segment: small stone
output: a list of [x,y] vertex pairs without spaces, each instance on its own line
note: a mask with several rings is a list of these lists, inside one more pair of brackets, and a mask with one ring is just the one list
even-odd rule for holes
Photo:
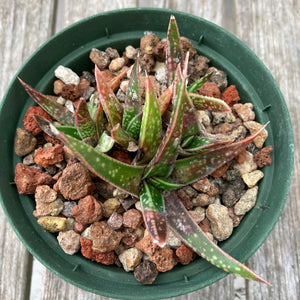
[[220,98],[220,91],[216,83],[212,82],[207,82],[202,85],[202,86],[197,92],[198,94],[210,97],[219,98]]
[[137,202],[137,198],[130,197],[125,199],[119,198],[118,198],[122,206],[126,211]]
[[196,54],[189,62],[189,66],[188,67],[190,76],[189,77],[189,84],[197,80],[201,77],[204,76],[207,71],[208,71],[209,65],[210,60],[206,57],[204,56],[200,56]]
[[133,271],[140,263],[143,256],[142,252],[136,248],[135,247],[126,250],[123,252],[118,256],[120,261],[121,262],[123,267],[126,272]]
[[37,143],[37,139],[30,133],[23,129],[17,127],[16,134],[14,141],[14,146],[15,152],[18,156],[22,157],[30,153],[34,150]]
[[148,34],[140,39],[140,45],[141,51],[147,54],[152,54],[153,51],[152,50],[158,43],[160,41],[158,37],[159,36],[157,36],[153,34]]
[[155,63],[154,56],[150,54],[145,53],[141,55],[140,60],[140,65],[143,71],[147,71],[145,72],[150,73],[153,69],[155,65]]
[[213,131],[214,131],[215,134],[229,133],[230,132],[234,129],[233,128],[232,124],[225,122],[226,123],[222,123],[215,126]]
[[126,56],[128,59],[132,59],[132,60],[136,59],[137,55],[137,49],[136,49],[132,46],[130,45],[126,47],[125,50]]
[[197,191],[190,186],[189,185],[183,188],[183,189],[185,193],[186,193],[188,197],[192,198],[197,197],[198,194]]
[[103,222],[94,222],[91,227],[91,234],[93,242],[93,249],[95,252],[99,252],[103,253],[115,250],[118,247],[123,235],[121,232],[117,232],[112,229],[106,222],[102,221]]
[[233,226],[234,228],[238,226],[240,223],[244,215],[239,215],[239,216],[234,213],[234,209],[235,208],[231,207],[229,208],[228,209],[230,218],[231,218],[233,222]]
[[39,225],[45,229],[46,230],[53,233],[56,232],[64,231],[67,225],[67,219],[63,217],[51,216],[42,216],[44,217],[39,217],[37,221]]
[[98,192],[100,195],[106,199],[114,197],[113,194],[115,187],[108,183],[99,179],[99,181],[95,182],[97,194]]
[[[253,140],[254,144],[259,148],[262,148],[264,143],[268,136],[268,133],[266,129],[263,129],[261,133]],[[244,126],[249,130],[251,134],[255,133],[258,129],[259,130],[262,126],[264,126],[259,123],[254,121],[247,121],[249,122],[244,122]]]
[[79,223],[81,222],[75,221],[74,220],[74,225],[73,227],[74,231],[80,234],[88,227],[86,225]]
[[226,180],[228,181],[232,181],[237,179],[241,177],[241,174],[239,170],[237,169],[231,169],[227,171],[226,174]]
[[203,110],[199,110],[198,113],[199,117],[201,120],[202,124],[206,127],[207,127],[211,126],[211,121],[210,116],[211,118],[211,113],[207,111]]
[[60,162],[64,160],[64,155],[63,148],[60,144],[56,144],[55,146],[45,149],[41,148],[36,149],[35,152],[34,157],[35,163],[44,168],[50,166],[48,165],[53,165]]
[[234,207],[234,212],[237,216],[242,215],[243,215],[254,207],[255,204],[257,199],[258,190],[258,186],[255,186],[255,187],[248,189],[246,192],[237,203]]
[[103,213],[104,217],[109,218],[112,214],[112,213],[117,211],[121,205],[120,201],[116,198],[111,198],[107,200],[103,203],[104,212]]
[[142,205],[140,201],[138,201],[135,203],[135,207],[138,211],[142,212],[143,210]]
[[175,249],[179,248],[182,244],[181,240],[175,236],[175,234],[171,231],[170,230],[167,242],[167,245],[171,248]]
[[56,174],[57,170],[57,169],[54,165],[50,165],[50,166],[45,167],[45,171],[49,173],[49,174],[53,176],[54,175]]
[[73,102],[70,100],[66,100],[65,105],[65,106],[70,112],[75,113],[75,108],[74,110]]
[[102,208],[101,206],[93,196],[89,195],[79,200],[78,204],[74,207],[71,214],[76,220],[77,221],[84,225],[88,225],[100,220],[102,217]]
[[226,172],[227,171],[229,166],[226,164],[223,165],[218,168],[212,173],[211,172],[211,177],[212,175],[215,179],[216,178],[220,177],[225,176]]
[[159,273],[154,263],[148,260],[145,260],[135,268],[134,272],[134,276],[137,281],[143,284],[152,284],[155,280],[157,277]]
[[228,139],[230,139],[236,141],[240,141],[244,139],[246,137],[247,133],[247,129],[243,126],[239,126],[231,132],[229,136],[228,134]]
[[38,169],[27,166],[21,163],[16,164],[15,172],[15,176],[14,180],[16,184],[19,193],[22,194],[34,194],[37,186],[42,185],[48,185],[52,184],[53,181],[51,176],[47,173],[39,170]]
[[212,181],[216,187],[217,187],[219,191],[219,195],[222,195],[225,191],[227,188],[227,175],[228,171],[227,171],[225,176],[223,177],[226,178],[226,182],[223,178],[220,177],[216,178],[215,177]]
[[189,52],[189,55],[190,59],[194,57],[197,53],[197,51],[190,40],[188,38],[184,37],[180,37],[180,41],[183,53],[183,55],[181,56],[185,57],[187,52]]
[[129,80],[123,80],[120,85],[120,89],[126,94],[128,88]]
[[57,199],[49,204],[49,207],[51,216],[57,216],[62,212],[64,207],[63,202],[62,200],[58,198],[59,199]]
[[89,172],[82,164],[78,162],[67,166],[63,171],[62,175],[57,181],[56,185],[63,196],[66,199],[76,200],[84,197],[90,194],[95,190],[95,186],[92,180]]
[[67,222],[66,226],[65,231],[74,230],[74,222],[75,222],[74,218],[67,218]]
[[86,238],[92,240],[91,230],[91,226],[88,227],[83,230],[85,231],[82,231],[81,236]]
[[208,206],[210,204],[214,203],[215,199],[215,197],[209,195],[204,193],[200,193],[196,196],[198,197],[193,198],[192,201],[193,206],[203,206],[201,207]]
[[59,80],[55,80],[54,82],[53,89],[54,94],[59,95],[61,94],[62,88],[64,84],[64,82],[63,81],[58,79]]
[[133,228],[133,229],[137,228],[142,224],[143,220],[142,214],[136,209],[131,209],[127,211],[123,214],[123,225],[126,227]]
[[259,170],[256,170],[250,173],[243,174],[242,177],[247,186],[250,188],[254,187],[260,179],[264,177],[264,173],[263,172]]
[[60,140],[50,137],[49,135],[44,132],[43,131],[43,136],[44,140],[48,143],[48,142],[52,144],[53,145],[58,144],[62,144],[60,141]]
[[107,221],[107,224],[115,230],[117,230],[121,228],[123,224],[123,216],[120,214],[116,212],[113,212]]
[[235,85],[231,85],[223,92],[222,96],[222,100],[226,102],[229,106],[231,106],[241,100],[240,99],[240,98],[237,90]]
[[260,169],[266,165],[270,165],[272,163],[271,154],[273,150],[273,148],[272,146],[269,146],[262,148],[260,151],[256,152],[254,156],[254,160]]
[[213,121],[212,122],[213,125],[217,125],[223,123],[233,123],[236,119],[232,112],[212,112]]
[[227,77],[226,73],[222,71],[215,68],[215,67],[210,67],[207,71],[206,73],[214,72],[213,73],[209,79],[208,82],[215,82],[217,85],[221,92],[226,88],[228,83],[227,78]]
[[177,249],[175,253],[176,257],[176,261],[180,262],[181,264],[186,265],[193,261],[195,257],[195,255],[194,251],[185,245],[183,244]]
[[57,198],[57,192],[55,191],[47,185],[38,185],[35,192],[35,200],[38,201],[45,203],[49,203],[48,204],[56,200]]
[[218,190],[214,184],[207,179],[209,178],[204,178],[199,180],[193,184],[192,185],[193,188],[200,192],[208,194],[210,196],[215,196],[218,194]]
[[201,221],[199,225],[203,232],[208,233],[212,233],[211,224],[208,218],[206,218],[202,221]]
[[246,159],[246,149],[242,149],[244,150],[241,150],[239,154],[236,156],[235,157],[236,162],[239,164],[244,163]]
[[152,47],[152,53],[158,62],[165,62],[166,58],[166,41],[159,41],[153,49]]
[[227,207],[232,207],[238,200],[238,198],[236,196],[235,191],[231,188],[230,187],[226,189],[226,190],[222,195],[222,203]]
[[53,147],[53,144],[49,142],[45,143],[47,144],[44,144],[42,148],[45,150],[49,148]]
[[125,64],[125,59],[122,57],[118,57],[120,58],[116,58],[111,61],[109,65],[109,70],[113,72],[116,72],[120,70]]
[[34,153],[31,153],[29,154],[23,158],[23,164],[29,166],[29,165],[33,165],[35,163],[34,160]]
[[105,52],[109,57],[111,60],[116,59],[114,58],[119,58],[120,56],[117,50],[118,49],[114,49],[110,47],[108,47],[105,51]]
[[81,93],[77,85],[73,84],[66,84],[62,87],[61,96],[65,99],[67,99],[72,101],[73,102],[77,101],[81,96]]
[[194,221],[194,222],[198,224],[202,221],[204,220],[205,216],[205,211],[202,211],[192,210],[187,212],[189,213],[189,214]]
[[38,106],[32,106],[30,107],[29,107],[25,115],[23,120],[24,128],[26,131],[31,133],[35,136],[41,132],[42,131],[40,127],[36,122],[33,116],[36,115],[46,118],[47,120],[51,121],[51,116],[40,107]]
[[253,104],[251,103],[244,103],[246,104],[236,103],[238,104],[234,104],[233,107],[234,110],[238,115],[244,122],[251,121],[253,121],[255,118],[255,114],[253,110]]
[[110,59],[108,54],[103,51],[101,51],[95,48],[93,48],[90,53],[90,55],[89,57],[93,63],[97,65],[97,67],[101,70],[103,70],[107,68],[110,62]]
[[253,154],[249,153],[251,152],[246,151],[246,157],[244,162],[240,164],[237,163],[233,165],[233,168],[237,170],[239,170],[240,174],[243,175],[247,173],[249,173],[257,169],[257,164],[255,163]]
[[61,65],[57,67],[55,71],[55,76],[61,80],[66,84],[71,84],[78,85],[80,81],[80,79],[78,75],[69,68],[68,68]]
[[176,192],[182,203],[185,207],[188,210],[192,209],[193,205],[191,197],[188,196],[184,189],[180,189],[176,191]]
[[218,241],[222,241],[228,238],[232,233],[233,228],[233,224],[232,220],[229,216],[229,214],[228,210],[225,206],[217,204],[210,204],[206,211],[206,215],[210,222],[213,235]]
[[[125,248],[126,249],[134,247],[135,243],[139,240],[140,240],[137,234],[134,230],[135,229],[130,228],[126,228],[121,232],[123,233],[123,237],[121,241]],[[143,236],[142,237],[143,239]]]
[[80,248],[80,234],[79,234],[72,230],[68,231],[60,232],[57,237],[58,242],[60,246],[64,252],[70,255],[72,255],[78,252]]
[[126,93],[125,93],[120,89],[119,88],[116,94],[117,99],[121,102],[124,103],[126,98]]

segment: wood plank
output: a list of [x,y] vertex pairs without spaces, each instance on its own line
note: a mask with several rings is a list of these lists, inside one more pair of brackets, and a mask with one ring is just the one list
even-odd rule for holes
[[269,69],[278,83],[286,101],[294,129],[295,151],[295,159],[294,174],[290,192],[285,208],[275,228],[267,240],[263,245],[249,261],[249,266],[254,269],[272,284],[273,288],[251,282],[247,282],[247,299],[300,299],[299,275],[300,241],[300,219],[299,186],[299,128],[300,124],[299,117],[299,101],[298,88],[300,76],[299,68],[300,64],[299,45],[300,33],[300,23],[299,19],[300,5],[299,1],[255,1],[251,2],[243,1],[235,1],[236,9],[236,15],[238,19],[238,35],[262,60]]
[[[0,98],[1,100],[7,87],[12,77],[28,56],[43,42],[51,35],[51,29],[53,2],[45,1],[27,1],[16,0],[12,1],[1,1],[0,6],[0,66],[0,75],[1,79],[0,86]],[[31,271],[32,257],[19,240],[8,223],[4,215],[2,208],[0,208],[0,294],[2,300],[19,299],[28,299],[31,276]]]

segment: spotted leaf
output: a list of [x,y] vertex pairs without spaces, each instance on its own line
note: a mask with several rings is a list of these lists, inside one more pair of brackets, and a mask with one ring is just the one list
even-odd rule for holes
[[190,97],[194,105],[197,110],[206,110],[214,112],[230,112],[231,108],[227,105],[225,101],[216,98],[205,96],[199,94],[195,94],[189,93],[189,97]]
[[136,144],[135,140],[130,136],[128,132],[121,128],[120,124],[117,124],[111,131],[111,136],[116,143],[123,147],[127,149],[130,143]]
[[188,92],[191,93],[196,93],[208,79],[212,76],[213,72],[210,72],[206,74],[202,77],[197,80],[187,87]]
[[269,285],[271,285],[244,265],[226,253],[213,242],[208,237],[194,221],[189,214],[174,191],[165,191],[163,194],[165,201],[168,225],[177,237],[181,239],[184,243],[209,262],[217,267],[222,269],[227,272],[230,272],[248,279],[256,280]]
[[98,143],[95,148],[98,151],[105,153],[111,150],[114,145],[115,141],[106,131],[104,131],[101,136],[98,142]]
[[172,181],[168,179],[160,177],[149,177],[151,178],[147,178],[147,182],[148,182],[155,187],[161,190],[173,190],[178,189],[183,187],[184,185],[179,184]]

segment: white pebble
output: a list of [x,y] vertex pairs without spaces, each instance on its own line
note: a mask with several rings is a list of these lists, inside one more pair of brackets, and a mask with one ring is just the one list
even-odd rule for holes
[[55,71],[55,76],[61,80],[66,84],[73,84],[78,85],[80,81],[80,77],[74,72],[69,68],[68,68],[61,65],[57,67]]
[[66,100],[65,105],[66,108],[73,113],[75,112],[73,104],[74,103],[70,100]]
[[66,99],[60,96],[60,97],[57,98],[56,102],[62,105],[65,105],[66,101]]

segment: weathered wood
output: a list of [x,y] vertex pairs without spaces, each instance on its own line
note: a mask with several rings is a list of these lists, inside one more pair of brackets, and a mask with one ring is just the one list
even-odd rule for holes
[[[0,75],[1,79],[0,84],[0,98],[1,100],[7,87],[12,77],[28,56],[43,42],[51,36],[51,30],[53,7],[53,2],[45,1],[23,1],[0,1],[0,48],[1,46],[0,55]],[[0,208],[0,297],[2,300],[19,299],[28,299],[30,286],[32,257],[19,240],[8,223],[4,215],[2,208]]]

